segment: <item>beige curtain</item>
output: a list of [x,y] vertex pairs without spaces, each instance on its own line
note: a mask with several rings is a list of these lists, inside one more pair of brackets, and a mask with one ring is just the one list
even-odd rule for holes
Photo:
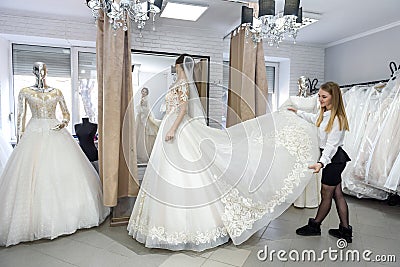
[[204,111],[207,112],[207,95],[208,75],[208,62],[206,59],[202,59],[194,65],[194,79],[201,101]]
[[262,42],[255,44],[251,39],[251,34],[246,37],[245,28],[240,27],[237,31],[237,35],[231,34],[230,53],[230,75],[228,96],[227,127],[234,125],[238,123],[266,113],[268,89],[267,83],[263,44]]
[[[103,184],[104,204],[108,206],[116,207],[118,198],[137,195],[139,187],[136,179],[137,175],[136,153],[134,119],[133,112],[133,105],[129,105],[133,96],[131,66],[131,56],[130,35],[129,31],[125,32],[121,29],[114,31],[111,27],[107,20],[102,19],[98,21],[97,42],[97,65],[98,87],[98,113],[99,135],[99,169]],[[124,155],[122,137],[124,132],[124,146],[130,148]],[[125,125],[123,121],[126,114]]]

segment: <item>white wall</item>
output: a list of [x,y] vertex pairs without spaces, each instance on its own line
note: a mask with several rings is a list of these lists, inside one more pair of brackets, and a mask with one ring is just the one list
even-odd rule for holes
[[[298,90],[297,83],[298,78],[303,75],[309,77],[311,80],[315,78],[319,80],[318,85],[321,85],[325,81],[324,70],[325,50],[323,46],[308,44],[302,44],[282,43],[279,48],[271,47],[266,43],[264,43],[264,53],[267,58],[271,58],[271,61],[279,62],[281,68],[286,71],[280,75],[279,83],[278,106],[286,100],[289,95],[296,95]],[[228,36],[224,41],[224,52],[229,54],[230,46],[230,37]]]
[[[39,44],[77,46],[85,46],[94,47],[96,38],[96,27],[93,23],[75,22],[61,18],[57,20],[37,17],[26,18],[15,14],[10,15],[0,12],[0,34],[8,34],[11,38],[28,42],[32,40]],[[195,29],[179,27],[158,27],[154,32],[146,29],[143,33],[143,38],[139,38],[139,34],[137,30],[133,30],[132,47],[136,49],[151,51],[177,53],[185,53],[206,56],[210,56],[211,62],[222,63],[223,45],[222,38],[211,30],[207,31],[203,31]],[[210,125],[215,126],[221,121],[222,113],[221,106],[217,104],[217,101],[213,101],[209,108],[209,114],[213,121],[218,121]],[[215,82],[222,81],[222,69],[221,65],[212,64],[210,70],[210,82]],[[216,86],[210,86],[210,98],[221,100],[222,92],[220,88]],[[152,28],[149,24],[147,28]]]
[[6,140],[10,140],[9,133],[9,126],[10,128],[8,116],[10,111],[9,102],[9,93],[10,83],[9,79],[10,77],[9,66],[10,59],[9,55],[10,45],[9,41],[5,39],[0,36],[0,63],[1,61],[0,68],[0,127],[1,131],[6,139]]
[[326,80],[332,80],[342,85],[347,84],[380,80],[389,78],[391,73],[388,66],[390,61],[394,61],[400,64],[400,51],[399,47],[400,41],[400,26],[392,28],[341,44],[326,48],[325,55],[325,74]]

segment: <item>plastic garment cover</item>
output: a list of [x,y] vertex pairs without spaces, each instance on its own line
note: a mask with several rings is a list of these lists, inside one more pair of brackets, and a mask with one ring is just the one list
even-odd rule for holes
[[[378,199],[386,199],[388,194],[384,188],[376,183],[370,181],[375,179],[368,174],[372,165],[372,159],[375,149],[381,152],[377,152],[376,156],[383,152],[381,149],[385,149],[381,142],[381,148],[377,149],[378,141],[387,124],[389,113],[393,113],[394,101],[397,96],[398,88],[396,81],[391,80],[380,92],[374,87],[355,87],[345,93],[346,100],[346,111],[349,122],[350,131],[346,136],[344,142],[344,148],[352,159],[348,164],[342,175],[344,192],[360,197],[370,197]],[[390,131],[384,131],[388,134]],[[397,157],[396,153],[392,154]]]
[[400,132],[400,93],[399,95],[400,83],[398,79],[396,84],[393,88],[391,94],[386,98],[384,102],[390,102],[389,108],[385,108],[384,117],[382,124],[377,130],[377,135],[375,139],[368,148],[371,152],[368,159],[366,167],[366,183],[374,185],[383,188],[390,173],[393,165],[400,152],[400,140],[399,136]]

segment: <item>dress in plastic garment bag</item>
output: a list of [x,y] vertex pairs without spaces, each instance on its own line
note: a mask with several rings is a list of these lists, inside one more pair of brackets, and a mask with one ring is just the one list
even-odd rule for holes
[[346,106],[346,112],[349,119],[351,130],[346,136],[344,142],[344,149],[355,159],[347,165],[342,175],[343,179],[343,187],[344,192],[360,197],[370,197],[378,199],[386,199],[388,194],[384,186],[398,154],[399,150],[398,143],[392,135],[396,130],[395,124],[398,117],[396,109],[399,88],[399,84],[398,80],[390,80],[382,90],[374,86],[370,87],[355,87],[345,93],[349,100]]
[[[184,80],[178,80],[166,94],[166,115],[162,121],[134,208],[127,229],[132,236],[147,247],[174,250],[188,250],[201,251],[227,242],[229,238],[236,244],[240,244],[248,239],[253,234],[283,213],[297,198],[303,191],[313,174],[307,167],[316,161],[319,155],[316,127],[306,122],[289,111],[282,111],[258,117],[236,125],[225,130],[216,129],[206,126],[204,117],[199,107],[200,102],[193,91],[193,84]],[[179,126],[172,141],[165,141],[165,137],[178,115],[182,105],[188,105],[188,111]]]

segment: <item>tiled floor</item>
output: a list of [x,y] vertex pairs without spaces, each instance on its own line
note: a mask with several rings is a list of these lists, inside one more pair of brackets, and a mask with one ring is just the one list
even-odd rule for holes
[[[325,221],[322,227],[323,232],[321,237],[303,237],[295,235],[295,229],[306,223],[308,218],[314,216],[316,209],[301,209],[291,208],[267,227],[261,230],[240,246],[235,246],[231,243],[201,253],[189,252],[172,252],[164,250],[146,248],[132,239],[127,233],[125,226],[117,227],[109,227],[107,221],[99,227],[87,230],[82,230],[72,235],[62,237],[52,241],[44,240],[21,244],[7,248],[0,248],[0,267],[16,267],[23,266],[38,267],[91,266],[95,267],[108,266],[136,266],[143,267],[152,266],[171,267],[188,266],[217,267],[248,266],[374,266],[400,266],[400,206],[392,207],[383,202],[348,197],[350,212],[350,219],[354,229],[354,242],[342,251],[357,250],[361,253],[368,248],[372,253],[371,258],[378,254],[385,255],[395,255],[398,263],[368,263],[362,260],[358,262],[331,261],[327,253],[323,262],[299,262],[289,259],[289,254],[295,257],[295,251],[300,252],[300,260],[302,251],[313,249],[316,253],[318,258],[323,249],[337,249],[336,239],[328,236],[327,231],[329,227],[337,227],[338,223],[335,207],[333,206],[330,215]],[[265,250],[266,245],[269,252],[282,250],[286,251],[286,257],[289,261],[280,261],[275,253],[272,259],[269,257],[264,261],[259,260],[257,256],[260,250]]]

